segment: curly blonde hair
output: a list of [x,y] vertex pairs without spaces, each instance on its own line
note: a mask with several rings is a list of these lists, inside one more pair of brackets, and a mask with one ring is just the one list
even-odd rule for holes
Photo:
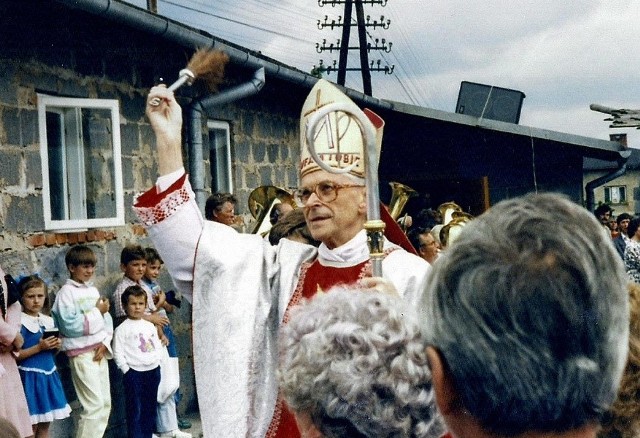
[[620,386],[618,396],[611,409],[605,416],[602,422],[602,429],[598,434],[598,438],[634,438],[640,435],[640,285],[636,283],[629,283],[628,290],[629,294],[630,314],[629,355]]
[[320,294],[293,310],[289,322],[281,329],[279,382],[281,391],[290,408],[297,412],[309,414],[315,426],[326,437],[438,437],[443,433],[444,425],[436,409],[424,344],[416,317],[399,297],[372,291],[342,287],[337,287],[325,294]]

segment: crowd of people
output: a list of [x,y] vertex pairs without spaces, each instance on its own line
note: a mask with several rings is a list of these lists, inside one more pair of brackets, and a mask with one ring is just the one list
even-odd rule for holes
[[[370,111],[360,109],[332,84],[319,79],[301,109],[299,187],[293,194],[300,208],[273,208],[270,236],[237,232],[236,199],[232,194],[213,194],[201,214],[181,161],[182,109],[165,86],[151,88],[146,112],[156,136],[160,175],[154,187],[137,198],[134,208],[156,249],[126,246],[120,255],[123,277],[112,296],[112,304],[90,284],[96,258],[88,247],[72,246],[65,259],[71,279],[57,292],[51,318],[41,315],[47,286],[37,280],[16,285],[22,300],[3,282],[0,364],[4,370],[0,411],[26,436],[47,430],[47,423],[70,414],[63,392],[54,388],[46,415],[33,410],[29,399],[40,397],[39,369],[56,371],[50,354],[60,348],[69,356],[73,383],[83,408],[77,436],[102,436],[110,410],[108,360],[112,356],[124,376],[129,437],[186,436],[178,427],[175,406],[177,387],[160,397],[164,356],[175,357],[173,335],[167,313],[174,309],[157,282],[158,268],[165,262],[176,286],[192,304],[192,335],[196,388],[205,437],[474,437],[586,438],[638,436],[637,370],[640,303],[636,279],[629,268],[636,245],[640,260],[640,219],[618,215],[619,236],[602,231],[612,212],[599,217],[559,194],[532,194],[500,202],[472,221],[460,212],[424,213],[433,219],[408,234],[417,255],[388,239],[383,242],[382,277],[374,277],[366,228],[368,209],[361,125],[375,132],[379,148],[385,121]],[[340,130],[322,130],[314,141],[319,161],[343,173],[331,173],[311,158],[304,130],[318,108],[340,101],[349,111],[325,115],[325,123]],[[22,301],[24,327],[19,334],[6,327],[18,320]],[[60,386],[56,372],[47,372],[47,385]],[[56,325],[61,336],[44,336]],[[21,395],[5,401],[19,387]],[[354,115],[359,123],[343,123]],[[26,362],[42,354],[37,364]]]
[[610,236],[612,240],[619,257],[623,260],[626,271],[631,281],[640,284],[640,216],[631,214],[626,212],[621,213],[614,217],[613,215],[614,211],[608,204],[601,204],[595,209],[594,214],[602,226],[605,233]]
[[[194,359],[197,388],[205,434],[213,436],[380,436],[379,418],[403,419],[406,428],[396,436],[437,436],[442,432],[457,436],[594,436],[614,399],[627,356],[628,316],[627,277],[609,236],[602,234],[596,218],[581,207],[558,195],[533,195],[499,204],[446,239],[446,247],[432,264],[386,241],[381,278],[372,279],[364,226],[367,210],[365,195],[366,170],[362,166],[363,142],[357,123],[337,123],[344,113],[326,115],[326,125],[345,127],[343,132],[322,131],[314,142],[320,161],[345,173],[329,173],[310,158],[304,134],[308,118],[327,103],[344,102],[354,114],[361,111],[338,90],[321,79],[312,90],[301,112],[300,188],[295,192],[310,235],[321,243],[316,247],[280,238],[275,246],[259,237],[239,233],[201,217],[179,156],[181,111],[171,92],[162,87],[153,87],[148,98],[162,100],[162,105],[146,109],[156,136],[161,174],[154,188],[139,197],[135,209],[181,290],[193,301]],[[395,305],[407,305],[398,328],[376,323],[372,309],[390,313]],[[414,356],[411,364],[400,359],[415,345],[396,333],[396,329],[420,344],[427,360]],[[411,308],[419,308],[420,336],[411,338]],[[370,111],[363,112],[380,139],[384,122]],[[408,376],[419,367],[427,378],[425,386]],[[428,409],[406,404],[419,392]],[[412,429],[418,424],[445,424],[444,429],[430,428]],[[426,235],[415,246],[435,246]],[[356,298],[361,288],[374,303]],[[198,230],[191,236],[180,235],[184,228]],[[575,229],[586,230],[576,242]]]
[[57,292],[52,306],[48,306],[47,283],[37,275],[29,275],[14,282],[11,276],[3,276],[2,293],[2,366],[0,374],[2,378],[0,416],[9,420],[18,430],[18,437],[48,438],[50,422],[69,417],[71,412],[53,357],[60,350],[67,356],[74,390],[82,408],[75,433],[76,437],[93,438],[103,436],[108,424],[112,402],[108,360],[113,359],[123,375],[126,404],[128,437],[163,437],[190,438],[191,434],[180,430],[177,416],[176,403],[179,399],[177,367],[172,367],[173,374],[162,378],[173,383],[162,398],[159,392],[162,363],[177,357],[175,340],[166,312],[172,312],[178,301],[169,299],[157,282],[162,260],[155,249],[138,246],[126,246],[121,253],[122,278],[112,295],[117,324],[114,328],[109,297],[95,287],[91,281],[95,271],[96,257],[90,246],[75,245],[64,255],[69,278]]

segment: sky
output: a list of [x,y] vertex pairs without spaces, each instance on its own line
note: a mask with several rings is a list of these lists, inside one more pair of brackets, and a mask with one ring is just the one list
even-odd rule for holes
[[[521,125],[604,139],[615,133],[627,133],[630,147],[640,148],[640,131],[634,128],[611,129],[605,119],[607,115],[590,110],[589,105],[595,103],[615,108],[640,109],[640,55],[637,48],[640,40],[640,0],[599,1],[595,0],[386,0],[386,6],[365,4],[363,13],[370,16],[370,22],[390,22],[388,29],[368,28],[370,42],[385,40],[392,43],[390,53],[371,51],[370,60],[381,60],[381,65],[395,65],[393,74],[371,72],[373,96],[454,113],[461,82],[466,81],[517,90],[525,93],[520,120]],[[341,36],[341,28],[318,28],[318,21],[338,19],[344,12],[344,5],[331,6],[327,0],[158,0],[158,13],[263,54],[278,61],[308,72],[323,59],[325,66],[338,59],[338,52],[316,52],[316,44],[334,44]],[[359,73],[348,73],[345,86],[362,91],[362,80]],[[358,50],[350,51],[348,67],[359,67]],[[357,32],[353,27],[350,46],[357,46]],[[146,0],[126,0],[140,7],[146,7]],[[323,77],[331,81],[338,80],[334,72]]]

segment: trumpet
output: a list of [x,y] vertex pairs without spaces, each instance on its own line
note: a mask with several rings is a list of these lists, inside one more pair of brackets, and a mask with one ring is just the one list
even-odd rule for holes
[[340,102],[328,104],[320,108],[310,116],[305,133],[310,155],[322,170],[332,173],[341,174],[350,172],[357,163],[340,169],[333,168],[324,163],[317,154],[315,148],[315,140],[317,131],[321,124],[322,119],[332,112],[339,112],[348,113],[356,122],[362,134],[364,142],[364,161],[366,172],[366,182],[367,220],[364,226],[367,233],[367,238],[373,274],[378,277],[382,277],[382,262],[384,255],[383,244],[385,223],[381,220],[380,211],[377,152],[376,147],[376,132],[370,125],[364,113],[353,113],[348,106]]

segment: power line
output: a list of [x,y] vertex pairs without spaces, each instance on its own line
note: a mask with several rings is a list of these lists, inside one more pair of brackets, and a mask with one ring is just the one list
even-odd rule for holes
[[[420,100],[415,97],[420,92],[416,92],[416,88],[412,91],[409,90],[407,85],[413,85],[409,80],[406,86],[400,78],[398,73],[402,72],[404,73],[405,71],[395,54],[391,49],[391,55],[395,58],[398,63],[398,71],[392,75],[396,80],[400,86],[404,91],[407,97],[413,105],[418,105]],[[384,51],[380,51],[379,54],[381,58],[386,62],[384,63],[390,64],[389,60],[386,57]],[[374,41],[374,38],[368,30],[366,32],[368,37],[370,41]]]
[[[422,104],[426,106],[437,107],[444,110],[447,106],[443,104],[442,95],[440,91],[430,87],[431,83],[427,81],[428,91],[422,86],[418,85],[414,78],[426,75],[431,69],[423,57],[418,57],[414,50],[414,46],[407,36],[406,29],[402,26],[398,26],[398,32],[404,44],[405,52],[408,56],[403,63],[397,62],[405,67],[403,68],[411,72],[407,74],[407,79],[411,84],[413,89],[417,91],[422,97]],[[397,22],[399,16],[394,1],[389,4],[389,15]],[[432,104],[434,98],[439,103],[436,105]]]
[[[168,8],[168,16],[177,17],[182,22],[245,47],[264,53],[265,55],[303,70],[310,70],[312,66],[317,64],[319,58],[314,48],[317,41],[293,34],[296,26],[308,22],[311,30],[304,33],[311,36],[319,32],[315,25],[319,15],[327,15],[313,2],[314,10],[309,9],[310,2],[296,3],[289,8],[280,1],[272,2],[245,0],[241,3],[218,0],[214,4],[193,0],[158,0]],[[411,78],[412,74],[411,65],[421,65],[413,52],[403,31],[401,26],[397,27],[405,44],[396,44],[390,55],[396,60],[396,74],[390,80],[397,82],[408,100],[415,105],[429,101],[423,93],[423,87],[418,86]],[[412,62],[401,62],[396,51],[404,47],[403,53],[411,55]],[[228,24],[216,26],[203,20],[207,16]],[[290,44],[276,39],[265,40],[261,35],[271,35],[291,42]],[[282,29],[291,29],[291,33],[274,30],[275,26]],[[273,16],[273,10],[278,11],[277,20]],[[302,49],[298,44],[303,44],[308,50]],[[373,37],[369,34],[368,38],[373,41]],[[383,53],[382,58],[388,63]],[[380,82],[378,77],[375,82]],[[360,88],[359,85],[352,88]]]
[[176,7],[194,12],[237,24],[272,34],[288,38],[299,41],[299,42],[308,43],[309,41],[298,37],[262,27],[253,25],[230,18],[215,14],[207,12],[194,8],[169,0],[161,0],[162,4],[163,3],[169,4]]

